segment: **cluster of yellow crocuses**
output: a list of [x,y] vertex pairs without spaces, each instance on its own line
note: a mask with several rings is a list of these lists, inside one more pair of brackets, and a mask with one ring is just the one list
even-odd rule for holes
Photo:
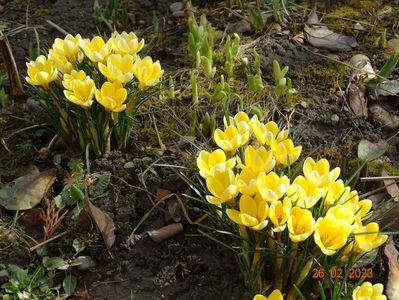
[[[119,112],[126,108],[125,102],[127,98],[128,92],[124,85],[130,82],[135,78],[138,82],[138,88],[142,91],[158,83],[163,74],[159,61],[153,62],[152,57],[146,56],[142,60],[138,54],[144,45],[144,40],[139,40],[133,32],[129,33],[124,32],[120,33],[114,32],[109,40],[105,42],[102,37],[97,36],[92,39],[83,39],[78,33],[76,36],[68,35],[63,39],[57,38],[49,52],[48,56],[41,55],[34,61],[27,63],[27,75],[26,79],[29,84],[46,88],[52,82],[63,85],[66,99],[84,108],[88,108],[92,105],[94,98],[108,111]],[[98,87],[91,76],[78,68],[84,57],[88,58],[92,64],[107,80]]]
[[[62,133],[62,137],[68,142],[78,139],[82,147],[90,142],[97,155],[104,153],[112,135],[112,128],[118,127],[119,135],[112,138],[119,141],[124,140],[119,144],[125,144],[129,134],[133,111],[142,99],[145,92],[159,82],[164,72],[161,67],[159,61],[153,62],[152,58],[148,56],[141,58],[139,54],[144,45],[144,40],[137,37],[134,33],[114,32],[107,41],[98,35],[91,39],[83,39],[79,34],[75,36],[67,35],[64,39],[56,38],[47,56],[41,55],[34,61],[27,63],[27,75],[26,80],[29,84],[43,88],[48,94],[49,101],[45,104],[51,110],[50,114],[59,116],[50,118]],[[90,123],[85,130],[79,129],[83,124]],[[124,112],[121,118],[117,115]],[[79,113],[78,109],[83,109]]]
[[[287,130],[280,130],[275,122],[271,121],[265,124],[259,121],[256,115],[250,119],[246,113],[240,112],[225,122],[225,130],[217,129],[213,138],[220,148],[212,152],[201,151],[197,159],[197,165],[211,195],[205,196],[209,202],[216,205],[227,203],[226,213],[232,221],[256,231],[266,229],[276,233],[288,229],[290,239],[294,242],[302,242],[313,234],[316,243],[325,255],[332,255],[345,246],[356,252],[370,251],[386,241],[387,235],[379,235],[379,225],[373,222],[363,226],[362,221],[366,219],[373,204],[368,199],[360,200],[357,192],[349,189],[339,177],[340,168],[330,169],[329,162],[325,159],[315,160],[309,156],[303,163],[303,175],[298,175],[292,181],[284,172],[287,166],[292,166],[298,159],[301,152],[301,146],[295,146],[289,137]],[[322,205],[325,213],[315,220],[313,212],[315,205]],[[354,241],[348,244],[350,235],[354,235]]]
[[[366,221],[371,214],[372,202],[367,199],[359,199],[358,192],[345,185],[343,180],[339,179],[340,168],[331,169],[327,159],[316,160],[310,157],[305,159],[302,166],[295,163],[298,159],[302,150],[301,146],[296,146],[288,136],[288,130],[281,130],[276,123],[272,121],[265,123],[261,122],[256,115],[251,118],[244,112],[239,112],[235,116],[224,119],[224,130],[216,129],[213,139],[219,148],[212,152],[201,151],[197,159],[197,164],[201,176],[205,179],[209,195],[205,196],[209,203],[219,206],[221,212],[229,217],[231,221],[238,225],[241,236],[247,240],[246,228],[253,232],[255,239],[268,239],[261,247],[271,246],[287,255],[297,255],[308,262],[306,270],[298,278],[304,279],[310,270],[314,260],[320,254],[330,257],[338,253],[340,264],[345,264],[349,257],[353,257],[377,248],[387,240],[387,235],[380,234],[378,223]],[[309,246],[308,239],[318,247],[319,251],[311,251],[303,256],[298,252],[304,243]],[[293,263],[287,262],[285,271],[281,261],[277,259],[270,264],[276,264],[278,271],[288,273],[293,267]],[[289,286],[289,282],[284,282],[291,277],[284,276],[275,287]],[[290,174],[294,168],[302,171],[292,179]],[[254,264],[260,259],[256,254],[250,269],[255,270]],[[261,243],[257,240],[256,247],[251,249],[259,254],[258,248]],[[291,243],[289,245],[281,245],[283,241]],[[298,269],[293,273],[300,274]],[[258,234],[261,230],[265,234]],[[246,255],[249,262],[250,255]]]
[[[367,281],[363,283],[359,286],[355,288],[352,294],[352,300],[361,300],[365,299],[376,300],[385,300],[388,298],[383,294],[383,285],[379,283],[373,285],[373,284]],[[267,297],[259,294],[254,296],[253,300],[285,300],[282,294],[277,288]]]

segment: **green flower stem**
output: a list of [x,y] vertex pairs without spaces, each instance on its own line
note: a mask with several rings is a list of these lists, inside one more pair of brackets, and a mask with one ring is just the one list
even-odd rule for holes
[[245,226],[241,225],[239,227],[240,236],[242,237],[242,241],[243,245],[242,244],[243,251],[243,255],[245,259],[246,263],[249,269],[250,265],[250,262],[248,252],[248,234],[247,229]]
[[64,135],[64,139],[67,139],[67,142],[72,142],[74,135],[73,137],[73,132],[70,127],[70,122],[68,122],[68,116],[66,112],[60,105],[58,102],[58,98],[54,91],[50,86],[48,89],[50,93],[52,102],[58,111],[60,116],[60,123],[61,127],[60,129],[64,132],[63,137]]
[[[104,125],[104,136],[103,136],[104,153],[109,153],[111,150],[111,133],[109,124],[110,118],[110,113],[107,112],[105,116]],[[101,134],[100,132],[99,135]],[[104,139],[105,137],[105,140]],[[105,144],[104,142],[105,141]]]
[[288,281],[289,277],[292,272],[292,269],[294,261],[296,258],[298,250],[298,243],[294,242],[292,242],[292,245],[290,251],[290,255],[288,267],[284,273],[283,285],[285,285]]
[[276,269],[274,281],[274,288],[277,289],[282,290],[283,284],[283,277],[284,273],[283,268],[284,256],[279,252],[284,250],[278,245],[281,245],[281,232],[280,232],[276,234],[277,238],[277,243],[275,243],[277,251],[276,252],[276,261],[275,265]]
[[[86,115],[89,128],[88,132],[91,140],[93,141],[93,146],[96,158],[97,157],[99,157],[101,153],[99,146],[99,142],[96,127],[95,129],[94,123],[89,110],[85,110]],[[88,141],[85,141],[86,145]],[[85,147],[81,148],[84,149]]]
[[311,270],[315,256],[312,256],[306,263],[299,275],[295,281],[295,283],[291,288],[286,298],[286,300],[295,300],[297,297],[297,291],[295,288],[296,285],[299,289],[300,288]]

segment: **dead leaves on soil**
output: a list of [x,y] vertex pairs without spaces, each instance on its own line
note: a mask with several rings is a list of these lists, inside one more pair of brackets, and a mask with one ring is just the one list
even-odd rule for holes
[[29,174],[18,178],[13,182],[4,186],[4,187],[0,189],[0,205],[4,206],[8,210],[27,210],[37,205],[49,191],[53,184],[56,178],[56,169],[51,169],[39,173]]
[[109,253],[111,248],[115,241],[115,234],[114,232],[116,228],[113,219],[106,213],[94,205],[92,204],[90,200],[86,198],[87,209],[92,219],[100,233],[103,239],[105,245]]
[[389,300],[399,300],[399,263],[398,258],[399,254],[392,240],[393,239],[389,239],[384,249],[384,253],[388,259],[389,273],[387,282],[385,290],[387,296]]

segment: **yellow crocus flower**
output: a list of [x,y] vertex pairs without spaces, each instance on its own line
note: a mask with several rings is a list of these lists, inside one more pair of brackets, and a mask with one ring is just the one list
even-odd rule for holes
[[124,103],[127,97],[127,90],[123,87],[121,83],[117,82],[112,83],[108,82],[105,82],[100,89],[95,92],[95,96],[97,100],[106,110],[116,112],[120,112],[127,108]]
[[355,300],[365,300],[363,299],[372,300],[387,300],[386,296],[382,294],[384,288],[383,284],[379,283],[375,284],[374,285],[367,281],[367,282],[362,283],[362,285],[355,288],[352,294],[352,299]]
[[56,67],[54,61],[48,59],[43,55],[39,55],[35,61],[31,61],[25,65],[27,65],[27,72],[28,76],[25,78],[28,83],[35,86],[40,86],[47,87],[49,83],[57,79],[58,72]]
[[105,61],[105,60],[111,52],[111,48],[109,44],[104,41],[100,36],[96,36],[91,40],[87,39],[83,39],[81,42],[81,47],[87,57],[93,62],[100,62]]
[[158,83],[164,72],[161,67],[159,61],[153,62],[151,57],[147,56],[142,59],[137,55],[135,62],[133,66],[133,73],[136,78],[139,82],[138,87],[142,92],[152,86],[154,86]]
[[291,201],[287,196],[283,201],[277,200],[272,202],[269,208],[269,218],[273,225],[272,231],[275,232],[281,232],[285,230],[286,226],[286,224],[291,213],[292,203],[291,205]]
[[255,195],[258,191],[257,186],[257,174],[252,171],[251,169],[247,168],[241,171],[237,178],[237,183],[239,190],[241,194],[246,194],[250,196],[251,196]]
[[[234,118],[230,116],[227,120],[225,116],[223,119],[224,125],[226,129],[229,125],[235,125],[241,135],[245,133],[248,134],[248,137],[251,133],[251,124],[250,126],[251,121],[246,113],[242,111],[239,111],[234,117]],[[226,121],[229,120],[229,122]]]
[[291,200],[294,206],[297,206],[303,208],[310,208],[314,206],[318,202],[321,197],[322,193],[322,189],[318,188],[314,183],[308,180],[302,176],[297,176],[294,181],[287,190],[286,194]]
[[232,159],[227,160],[224,151],[219,148],[211,153],[203,150],[199,153],[197,160],[197,166],[200,172],[200,174],[203,178],[207,178],[213,175],[213,171],[216,169],[223,171],[227,168],[234,168],[236,161],[235,157],[231,158]]
[[226,152],[229,152],[233,154],[237,149],[246,143],[249,137],[249,135],[241,135],[238,130],[234,125],[230,125],[225,129],[227,130],[223,131],[219,128],[215,130],[214,135],[214,140],[217,145]]
[[330,183],[324,186],[323,187],[323,192],[324,204],[326,207],[330,207],[333,205],[341,204],[345,202],[345,197],[349,195],[350,191],[350,187],[345,187],[344,182],[340,179],[338,180]]
[[354,233],[355,233],[355,248],[357,248],[364,252],[368,252],[380,246],[385,243],[388,237],[387,235],[383,235],[379,233],[379,226],[377,223],[373,222],[366,225],[367,226],[362,226],[356,229]]
[[272,142],[275,141],[279,143],[280,142],[287,139],[288,135],[288,130],[283,130],[279,131],[278,125],[273,121],[270,121],[265,124],[259,121],[257,117],[255,115],[251,120],[251,124],[252,130],[256,138],[260,145],[266,145],[271,146]]
[[123,56],[119,54],[111,54],[107,59],[106,65],[100,62],[98,65],[100,72],[110,81],[117,81],[123,84],[128,82],[132,80],[133,76],[133,70],[134,56],[127,54]]
[[212,176],[207,177],[206,183],[208,190],[213,196],[206,196],[207,201],[213,204],[218,205],[224,203],[233,199],[238,195],[238,190],[236,177],[232,169],[226,168],[224,170],[214,169]]
[[267,151],[265,147],[262,146],[256,149],[250,145],[245,148],[245,167],[250,169],[256,174],[263,172],[268,173],[274,168],[275,164],[275,159],[271,150]]
[[70,74],[64,74],[62,83],[65,89],[70,90],[74,89],[73,88],[73,82],[76,80],[80,81],[84,81],[87,76],[83,70],[80,71],[72,70]]
[[350,223],[346,220],[342,219],[338,219],[332,214],[324,217],[321,217],[316,221],[314,237],[315,242],[324,254],[329,256],[334,254],[340,249],[345,246],[348,238],[352,231],[352,227]]
[[287,221],[287,225],[289,232],[289,236],[292,241],[297,243],[305,240],[314,232],[315,221],[312,214],[309,210],[297,207],[291,208],[291,213]]
[[259,193],[263,200],[270,202],[280,199],[285,193],[289,185],[289,181],[288,177],[284,175],[280,178],[275,172],[271,172],[266,175],[266,173],[260,173],[257,178],[257,186]]
[[280,290],[276,289],[267,297],[264,296],[260,294],[254,296],[253,300],[284,300],[282,293],[281,294]]
[[124,31],[120,34],[119,33],[115,31],[112,35],[110,42],[112,46],[112,49],[115,53],[123,55],[128,54],[135,56],[143,47],[144,45],[144,39],[139,40],[136,35],[132,32],[128,33]]
[[79,54],[79,47],[82,40],[81,36],[78,33],[74,38],[72,35],[68,34],[64,39],[58,38],[55,39],[52,47],[54,51],[58,53],[58,54],[67,58],[70,63],[74,63],[77,61]]
[[325,159],[321,159],[316,162],[309,156],[305,161],[303,165],[303,172],[306,178],[311,181],[315,183],[317,186],[322,187],[327,185],[337,180],[340,174],[340,168],[338,167],[330,171],[330,167],[329,162]]
[[240,225],[248,227],[253,230],[258,231],[263,229],[267,226],[268,222],[266,219],[268,215],[268,206],[267,202],[259,198],[255,199],[247,195],[242,195],[239,202],[239,211],[232,209],[227,209],[226,213],[231,220],[236,223]]
[[96,89],[94,81],[88,76],[85,76],[84,71],[77,72],[73,69],[74,75],[64,74],[64,80],[63,84],[65,88],[64,93],[65,97],[71,102],[76,104],[84,108],[91,107]]
[[68,61],[67,57],[64,56],[52,49],[49,50],[48,60],[54,61],[53,62],[58,71],[62,74],[66,74],[71,72],[74,68],[74,67],[71,62]]
[[290,139],[286,139],[280,142],[276,141],[272,141],[271,149],[272,147],[272,149],[277,162],[277,165],[281,167],[285,167],[289,165],[291,165],[299,158],[302,148],[302,146],[296,146],[295,148],[293,141]]

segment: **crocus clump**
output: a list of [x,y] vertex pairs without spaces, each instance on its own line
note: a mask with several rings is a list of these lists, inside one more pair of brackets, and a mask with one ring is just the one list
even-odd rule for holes
[[34,61],[27,63],[27,74],[26,81],[32,86],[40,89],[35,90],[58,133],[68,144],[78,142],[83,150],[89,143],[97,156],[106,152],[113,148],[125,148],[132,126],[132,122],[138,108],[149,96],[149,89],[158,84],[164,72],[161,67],[159,61],[153,61],[150,56],[140,57],[140,52],[144,45],[144,40],[137,37],[134,33],[114,32],[108,40],[104,40],[100,35],[90,39],[83,39],[79,34],[75,36],[67,35],[64,39],[56,38],[47,56],[41,55]]
[[[378,223],[368,221],[372,209],[371,201],[367,199],[360,199],[357,191],[353,190],[340,179],[340,168],[332,168],[326,159],[316,159],[309,157],[299,162],[302,146],[296,146],[289,136],[288,130],[282,129],[273,121],[263,123],[254,115],[251,119],[245,112],[239,112],[235,116],[224,119],[224,129],[216,129],[213,139],[219,148],[211,152],[203,150],[198,154],[197,163],[199,173],[205,181],[208,192],[205,198],[209,203],[216,206],[215,224],[221,224],[218,219],[224,220],[227,216],[231,232],[242,237],[239,241],[241,251],[238,259],[243,265],[240,269],[244,271],[244,277],[247,285],[253,294],[261,292],[266,276],[272,283],[273,288],[286,294],[288,299],[296,299],[297,292],[294,286],[301,288],[307,278],[315,268],[322,268],[327,275],[332,267],[344,265],[349,269],[361,255],[379,247],[387,240],[387,235],[380,234]],[[368,286],[356,293],[362,293]]]

